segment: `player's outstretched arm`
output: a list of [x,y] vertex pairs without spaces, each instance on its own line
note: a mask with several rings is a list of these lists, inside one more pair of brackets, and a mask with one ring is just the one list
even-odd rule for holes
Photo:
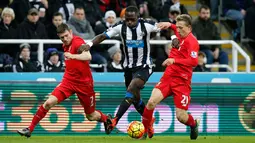
[[103,33],[101,34],[100,34],[93,38],[92,41],[89,42],[83,45],[78,49],[78,51],[79,55],[81,53],[84,51],[89,51],[89,50],[92,46],[100,43],[106,39],[107,39],[107,35]]
[[171,27],[172,24],[169,22],[159,22],[157,25],[158,28],[161,29],[169,29],[167,28]]
[[72,54],[68,52],[65,52],[64,55],[67,59],[72,59],[84,61],[89,61],[93,58],[92,57],[89,51],[84,51],[80,54]]

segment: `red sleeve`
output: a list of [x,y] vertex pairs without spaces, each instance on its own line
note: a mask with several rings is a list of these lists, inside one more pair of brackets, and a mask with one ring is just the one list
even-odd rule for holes
[[74,39],[75,41],[75,47],[74,45],[75,51],[79,51],[77,50],[79,49],[81,45],[85,44],[85,42],[82,38],[79,37]]
[[173,30],[177,38],[180,40],[180,36],[178,32],[177,33],[177,29],[176,25],[172,24],[171,24],[170,28]]
[[190,43],[194,43],[196,42],[196,44],[189,44],[188,46],[192,48],[188,48],[188,57],[184,59],[181,59],[175,58],[175,63],[178,64],[186,66],[190,66],[195,67],[198,65],[198,56],[199,46],[197,42],[197,41],[192,42]]

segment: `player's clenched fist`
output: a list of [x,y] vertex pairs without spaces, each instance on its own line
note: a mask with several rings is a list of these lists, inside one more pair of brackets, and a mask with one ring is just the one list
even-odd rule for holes
[[179,38],[174,38],[172,41],[172,47],[175,48],[179,49],[180,45],[180,43],[178,39]]
[[64,54],[65,58],[69,59],[73,59],[73,55],[69,52],[65,52]]
[[175,59],[173,58],[169,58],[165,60],[162,64],[164,66],[166,66],[171,65],[175,63]]

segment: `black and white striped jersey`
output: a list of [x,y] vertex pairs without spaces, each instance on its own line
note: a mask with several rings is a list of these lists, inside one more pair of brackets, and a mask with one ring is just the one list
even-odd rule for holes
[[106,36],[109,38],[113,37],[117,35],[120,35],[122,40],[123,48],[121,48],[122,53],[124,56],[123,67],[126,68],[132,68],[140,66],[151,66],[152,62],[150,58],[150,46],[149,42],[150,38],[150,33],[153,32],[157,32],[161,30],[157,27],[157,23],[151,20],[147,20],[139,19],[139,21],[136,27],[131,29],[127,26],[126,26],[125,22],[120,22],[116,24],[105,32]]

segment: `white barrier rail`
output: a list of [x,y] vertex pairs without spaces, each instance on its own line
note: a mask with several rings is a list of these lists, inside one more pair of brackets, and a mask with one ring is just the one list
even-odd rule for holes
[[[204,41],[198,40],[199,44],[204,45],[212,45],[231,44],[232,46],[232,72],[236,73],[237,71],[238,73],[238,52],[245,58],[246,62],[246,72],[250,72],[251,61],[249,55],[235,42],[231,40],[202,40]],[[3,40],[5,39],[0,39],[0,44],[16,44],[25,43],[34,44],[38,44],[38,60],[41,62],[43,62],[43,44],[59,44],[63,43],[59,40],[33,39],[11,39]],[[152,40],[151,39],[150,44],[155,45],[163,45],[171,43],[171,41],[167,40]],[[120,41],[116,40],[106,40],[101,43],[103,44],[115,44],[119,47],[121,43]],[[87,42],[91,40],[86,40]]]

